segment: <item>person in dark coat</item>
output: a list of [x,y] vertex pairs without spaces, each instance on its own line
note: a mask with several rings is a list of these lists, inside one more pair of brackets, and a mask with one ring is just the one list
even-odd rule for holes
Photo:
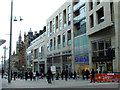
[[86,76],[87,81],[89,77],[89,73],[90,74],[88,70],[86,68],[86,74],[85,72]]
[[65,70],[65,79],[67,82],[68,74],[68,70]]
[[25,75],[25,80],[27,80],[28,76],[28,72],[26,70]]
[[30,78],[31,82],[33,77],[33,72],[31,71],[29,72]]
[[95,84],[95,74],[94,69],[92,69],[91,74],[91,82],[89,83],[92,83],[93,79]]
[[62,70],[61,77],[63,81],[64,70]]
[[14,72],[14,80],[16,80],[17,72]]
[[49,68],[47,72],[47,80],[50,85],[51,83],[52,76],[53,76],[51,71],[50,68]]
[[60,72],[56,71],[56,80],[59,80],[59,73]]
[[82,77],[84,81],[85,79],[84,74],[85,76],[85,70],[83,68],[82,73]]
[[39,78],[39,73],[40,72],[36,71],[36,75],[37,81]]
[[2,67],[2,79],[4,74],[4,69]]
[[74,79],[77,79],[76,75],[76,71],[74,71]]

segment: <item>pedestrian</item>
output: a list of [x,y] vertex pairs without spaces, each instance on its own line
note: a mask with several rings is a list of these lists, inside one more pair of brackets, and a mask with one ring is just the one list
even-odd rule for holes
[[17,75],[15,71],[14,73],[14,80],[16,80],[16,75]]
[[83,68],[82,73],[82,77],[84,81],[85,79],[84,74],[85,76],[85,70]]
[[2,67],[2,79],[4,74],[4,69]]
[[92,83],[93,79],[95,84],[95,74],[94,69],[92,69],[91,74],[91,82],[89,83]]
[[26,69],[25,76],[25,80],[29,79],[28,78],[28,71]]
[[89,75],[90,74],[87,68],[85,74],[86,74],[86,78],[88,81]]
[[37,81],[39,78],[39,73],[40,72],[36,71],[36,75]]
[[64,70],[62,70],[61,77],[63,81]]
[[76,75],[76,71],[74,71],[74,78],[72,79],[77,79]]
[[47,78],[48,84],[51,84],[51,80],[53,76],[51,71],[49,67],[47,73]]
[[36,80],[36,74],[37,73],[33,72],[33,79]]
[[65,79],[67,82],[68,74],[68,70],[65,70]]
[[59,80],[59,73],[57,69],[56,74],[56,80]]
[[30,79],[32,82],[33,74],[32,69],[29,73]]
[[23,79],[23,75],[21,71],[20,75],[21,79]]

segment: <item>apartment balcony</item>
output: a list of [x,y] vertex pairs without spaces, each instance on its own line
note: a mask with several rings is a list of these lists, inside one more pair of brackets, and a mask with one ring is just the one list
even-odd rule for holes
[[81,29],[77,30],[74,32],[74,37],[77,37],[78,36],[86,33],[86,28]]
[[74,24],[78,23],[79,21],[86,17],[86,13],[83,13],[79,15],[74,18],[73,21]]
[[80,2],[75,5],[74,4],[73,10],[74,12],[78,10],[78,9],[84,5],[86,0],[81,0]]

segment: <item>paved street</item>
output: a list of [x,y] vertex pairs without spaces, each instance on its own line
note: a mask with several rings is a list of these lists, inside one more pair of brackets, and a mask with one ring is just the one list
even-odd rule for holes
[[48,84],[46,78],[38,80],[35,81],[33,81],[27,80],[29,81],[21,80],[19,79],[15,81],[13,79],[11,83],[12,84],[8,84],[8,83],[7,79],[0,80],[1,81],[0,84],[2,83],[2,87],[1,85],[0,88],[118,88],[118,83],[116,82],[107,82],[97,83],[99,82],[94,83],[90,83],[90,80],[83,80],[79,79],[75,80],[72,79],[67,81],[63,80],[55,80],[54,83],[50,84]]

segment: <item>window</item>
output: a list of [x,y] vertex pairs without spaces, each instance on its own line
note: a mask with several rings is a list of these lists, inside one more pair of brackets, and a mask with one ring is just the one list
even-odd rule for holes
[[62,30],[62,13],[60,13],[59,16],[59,20],[60,30]]
[[97,5],[100,4],[100,0],[97,0]]
[[58,39],[57,43],[58,41],[58,47],[57,45],[58,49],[60,49],[61,43],[60,35],[58,35]]
[[54,36],[54,51],[56,47],[56,38]]
[[58,32],[58,16],[56,16],[56,32]]
[[108,56],[108,50],[111,46],[111,40],[110,39],[106,39],[104,40],[100,40],[93,42],[92,43],[92,57],[103,57]]
[[71,23],[71,6],[68,6],[68,25],[72,24]]
[[53,19],[53,24],[52,22],[53,26],[51,27],[53,27],[53,31],[55,34],[55,19]]
[[70,29],[67,33],[67,41],[68,45],[71,45],[71,31]]
[[49,38],[50,31],[50,27],[48,22],[47,27],[48,36]]
[[49,51],[49,39],[47,42],[47,51]]
[[97,11],[98,20],[98,24],[99,24],[104,21],[104,12],[103,7]]
[[52,32],[52,21],[50,21],[50,35]]
[[63,33],[63,38],[62,36],[63,40],[63,47],[65,47],[65,33]]
[[38,49],[35,49],[34,52],[34,59],[37,59],[38,57]]
[[50,41],[50,51],[52,51],[52,38]]
[[94,27],[94,20],[93,13],[90,17],[90,28]]
[[66,28],[66,8],[63,12],[63,20],[64,28]]
[[114,14],[113,2],[111,2],[110,5],[111,17],[111,21],[114,22],[114,16],[113,12]]
[[93,8],[93,2],[94,1],[90,0],[89,5],[89,10],[92,10]]

